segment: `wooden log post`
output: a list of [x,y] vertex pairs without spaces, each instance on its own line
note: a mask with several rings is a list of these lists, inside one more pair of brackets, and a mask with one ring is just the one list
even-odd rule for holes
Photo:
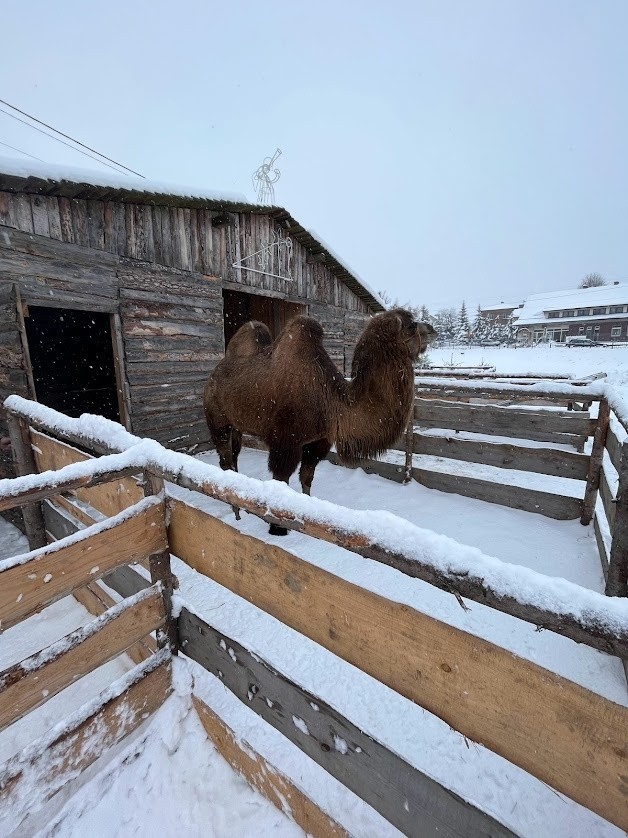
[[606,594],[610,596],[628,596],[628,441],[624,441],[622,448],[622,457],[620,463],[618,488],[615,503],[615,516],[612,528],[612,538],[606,589]]
[[581,516],[581,524],[587,526],[591,522],[594,512],[600,481],[604,450],[609,427],[610,413],[610,404],[606,398],[601,398],[599,405],[599,412],[592,447]]
[[[29,423],[25,419],[17,417],[9,412],[7,416],[7,421],[11,442],[13,458],[18,476],[23,476],[38,472],[31,446]],[[46,545],[45,525],[41,503],[32,503],[24,506],[22,510],[23,519],[30,550],[37,549]]]
[[[173,618],[172,601],[173,588],[178,587],[178,583],[171,570],[170,553],[169,546],[167,548],[149,557],[149,565],[152,583],[161,582],[166,616],[166,621],[163,628],[157,631],[157,644],[159,649],[166,647],[170,649],[173,654],[177,654],[178,644],[178,638],[177,621]],[[164,479],[147,471],[144,474],[144,495],[149,496],[161,495],[165,498]]]

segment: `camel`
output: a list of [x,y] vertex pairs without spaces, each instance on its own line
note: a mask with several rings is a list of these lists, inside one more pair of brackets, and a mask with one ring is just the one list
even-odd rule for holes
[[[395,309],[375,316],[369,320],[356,346],[350,380],[344,378],[323,347],[323,329],[315,319],[299,315],[286,325],[273,343],[269,330],[263,323],[252,321],[242,326],[230,341],[224,356],[209,377],[204,394],[205,415],[221,468],[236,471],[244,432],[264,441],[269,449],[268,466],[273,478],[288,483],[300,462],[299,478],[303,492],[309,496],[316,467],[327,455],[334,443],[341,463],[353,466],[363,459],[377,456],[394,444],[402,434],[413,406],[414,386],[413,363],[437,335],[429,324],[416,322],[411,314],[403,309]],[[286,535],[288,529],[271,524],[270,534]]]

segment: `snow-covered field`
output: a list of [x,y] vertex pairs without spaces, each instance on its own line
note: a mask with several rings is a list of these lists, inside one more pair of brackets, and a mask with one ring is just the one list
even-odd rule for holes
[[[502,821],[516,833],[527,836],[617,836],[622,832],[480,746],[470,743],[436,718],[176,560],[181,598],[220,630],[254,651],[416,766]],[[174,695],[151,721],[144,745],[128,745],[140,753],[135,760],[119,757],[85,787],[42,834],[67,836],[192,835],[299,834],[298,830],[234,776],[209,744],[181,694]],[[603,580],[592,527],[584,528],[576,521],[563,522],[428,489],[415,483],[405,486],[324,463],[317,470],[312,494],[355,509],[383,509],[503,560],[602,591]],[[296,533],[289,533],[280,546],[345,579],[501,645],[616,702],[628,705],[626,678],[617,660],[474,603],[466,613],[452,596],[377,563]],[[397,835],[395,830],[235,698],[215,679],[193,664],[178,661],[180,683],[191,673],[198,693],[238,734],[293,780],[355,836]],[[513,349],[471,347],[463,350],[431,350],[430,362],[460,365],[491,363],[500,372],[551,372],[582,376],[606,370],[614,387],[628,395],[628,348],[567,350],[561,347]],[[1,668],[48,644],[90,618],[81,606],[66,600],[42,617],[35,617],[3,635]],[[17,723],[0,738],[0,759],[5,757],[50,726],[59,711],[68,712],[83,701],[80,689],[97,690],[116,676],[100,671],[74,685],[77,695],[58,697],[32,716],[30,725]],[[270,540],[265,523],[246,514],[238,524],[228,506],[174,486],[170,491],[261,540]],[[269,478],[263,452],[245,451],[241,459],[241,472],[265,480]],[[0,558],[23,550],[25,545],[0,518]],[[217,462],[212,453],[202,456],[206,462]],[[172,794],[179,801],[173,816]],[[126,667],[120,660],[109,666]]]

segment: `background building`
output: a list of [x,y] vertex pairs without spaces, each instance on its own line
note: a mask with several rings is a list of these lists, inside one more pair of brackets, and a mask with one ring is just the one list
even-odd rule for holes
[[517,338],[519,342],[530,345],[542,341],[565,342],[567,337],[580,336],[603,342],[628,342],[628,283],[616,282],[608,286],[550,292],[529,296],[517,314]]

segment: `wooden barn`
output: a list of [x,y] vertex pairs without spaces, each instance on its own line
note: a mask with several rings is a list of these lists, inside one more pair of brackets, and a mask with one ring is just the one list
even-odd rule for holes
[[[92,412],[118,421],[137,435],[152,437],[173,449],[198,450],[210,443],[201,407],[204,382],[236,329],[250,318],[266,322],[274,336],[296,313],[309,313],[324,326],[328,351],[340,369],[349,372],[353,347],[367,317],[383,309],[379,301],[329,250],[282,208],[247,204],[238,198],[178,190],[135,179],[118,178],[5,161],[0,167],[0,404],[10,392],[27,396],[70,415]],[[5,433],[4,418],[0,413],[0,432]]]

